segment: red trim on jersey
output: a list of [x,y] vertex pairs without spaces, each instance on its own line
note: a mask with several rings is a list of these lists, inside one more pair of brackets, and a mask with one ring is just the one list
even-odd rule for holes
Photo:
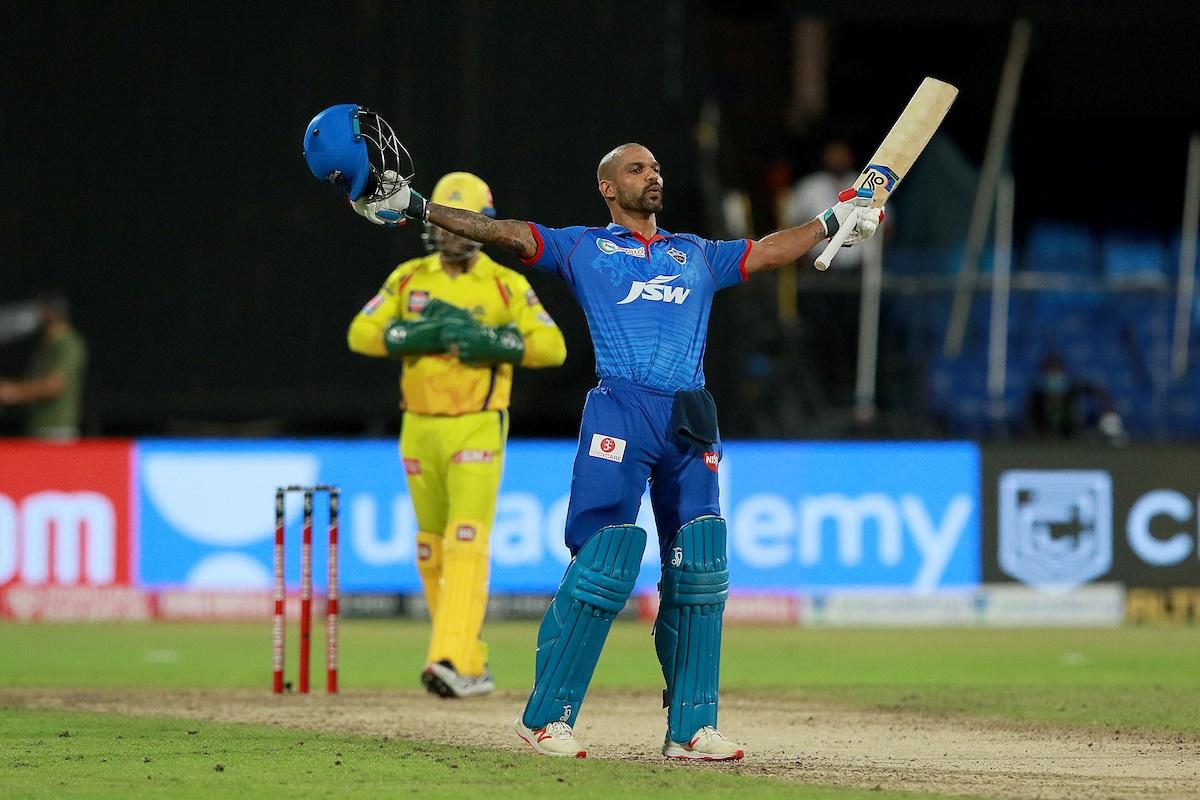
[[525,222],[529,227],[537,243],[537,247],[534,255],[528,258],[522,257],[518,258],[524,265],[533,265],[542,257],[544,249],[544,242],[535,225],[531,222]]
[[746,249],[738,264],[738,268],[742,282],[748,280],[748,273],[746,267],[746,263],[753,246],[753,242],[746,238]]
[[644,238],[639,232],[634,231],[630,231],[631,235],[643,244],[646,251],[646,257],[647,261],[651,261],[650,246],[653,242],[660,240],[665,240],[668,238],[657,233],[657,232],[648,239]]
[[495,280],[499,293],[505,306],[509,305],[511,301],[511,295],[498,276]]
[[650,261],[650,245],[655,242],[661,239],[666,241],[666,236],[656,233],[648,238],[634,230],[628,232],[638,241],[642,242],[642,247],[646,248],[646,260]]
[[639,232],[631,231],[631,235],[648,247],[652,243],[659,240],[666,240],[666,237],[656,232],[653,236],[648,239],[642,236]]
[[412,279],[415,275],[415,270],[403,278],[397,286],[396,292],[396,296],[399,297],[406,286]]

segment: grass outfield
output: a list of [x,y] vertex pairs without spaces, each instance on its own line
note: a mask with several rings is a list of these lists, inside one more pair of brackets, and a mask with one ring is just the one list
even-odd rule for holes
[[[117,798],[292,798],[340,796],[448,798],[534,798],[547,795],[587,798],[643,797],[658,791],[697,800],[738,795],[757,798],[800,798],[804,800],[923,800],[933,795],[811,786],[741,774],[724,768],[657,766],[590,759],[543,759],[504,751],[471,749],[375,737],[300,732],[256,725],[230,725],[80,713],[65,723],[57,712],[7,711],[0,716],[0,782],[6,798],[112,797]],[[705,770],[699,781],[695,769]]]
[[[939,712],[958,712],[1055,723],[1144,727],[1200,734],[1200,627],[1129,627],[1113,629],[895,629],[881,630],[730,627],[725,634],[722,688],[796,693],[841,704]],[[269,687],[269,627],[265,624],[0,625],[0,685],[34,687],[146,686],[163,687]],[[351,621],[342,625],[341,684],[345,689],[413,687],[424,661],[427,625],[395,621]],[[647,625],[625,621],[615,625],[597,669],[592,686],[622,688],[659,687],[662,681]],[[531,684],[536,626],[532,623],[493,623],[485,629],[498,685],[518,689]],[[314,687],[323,688],[323,631],[314,630]],[[295,625],[289,627],[289,677],[295,677]]]
[[[0,715],[0,781],[5,797],[393,796],[419,793],[423,797],[523,797],[562,790],[579,797],[643,796],[655,791],[686,791],[691,798],[722,797],[737,792],[747,796],[887,800],[947,796],[825,787],[741,773],[735,768],[708,768],[698,780],[696,768],[590,759],[584,762],[537,759],[503,750],[479,750],[432,743],[241,724],[119,716],[81,711],[6,709]],[[781,692],[848,707],[963,714],[1070,725],[1136,728],[1192,735],[1200,732],[1200,629],[1180,627],[1079,630],[980,630],[976,629],[836,630],[734,627],[727,631],[722,688],[759,694],[766,705]],[[0,625],[0,685],[6,689],[132,687],[269,689],[269,625],[267,624]],[[413,687],[422,664],[427,626],[401,621],[353,621],[342,626],[342,684],[347,690]],[[597,687],[653,689],[661,685],[648,627],[638,622],[615,625],[592,684]],[[520,689],[531,681],[535,624],[503,623],[486,627],[495,674],[501,686]],[[323,635],[314,632],[314,685],[322,687]],[[295,627],[289,640],[294,675]]]

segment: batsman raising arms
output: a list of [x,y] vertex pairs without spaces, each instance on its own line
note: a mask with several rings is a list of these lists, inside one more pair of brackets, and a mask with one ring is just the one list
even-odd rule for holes
[[[648,481],[662,566],[659,612],[654,629],[655,648],[663,670],[668,725],[662,753],[671,758],[710,760],[741,759],[745,750],[717,731],[718,683],[723,610],[728,591],[725,520],[719,515],[717,470],[721,449],[714,401],[706,389],[702,365],[713,293],[746,280],[751,274],[789,264],[843,226],[853,226],[845,244],[856,244],[874,234],[883,212],[862,206],[853,190],[811,222],[757,240],[716,241],[660,229],[656,216],[663,208],[663,174],[659,163],[645,146],[624,143],[603,157],[596,172],[597,186],[612,218],[608,226],[552,228],[531,222],[504,220],[426,200],[404,180],[379,172],[389,192],[355,201],[355,209],[374,224],[394,226],[410,221],[426,222],[474,241],[503,247],[517,254],[524,263],[565,279],[589,321],[599,382],[587,395],[573,470],[565,536],[572,559],[539,629],[534,686],[514,729],[537,753],[581,758],[587,753],[572,730],[611,623],[633,591],[648,534],[634,523]],[[317,174],[349,185],[351,198],[358,198],[349,175]]]
[[[417,522],[417,566],[432,621],[432,631],[422,683],[430,692],[445,697],[468,697],[490,693],[495,687],[488,668],[487,647],[480,637],[488,596],[489,542],[503,466],[514,366],[549,367],[562,365],[566,352],[563,336],[524,277],[490,259],[476,242],[433,227],[425,232],[430,254],[400,264],[352,321],[347,335],[350,349],[363,355],[395,358],[403,363],[401,385],[403,414],[400,451]],[[432,196],[439,204],[472,213],[494,215],[492,195],[484,181],[468,172],[449,173],[436,184]],[[349,134],[351,106],[332,109],[314,120],[309,132],[320,130],[328,143],[340,126]],[[310,163],[321,158],[321,144],[305,139]]]

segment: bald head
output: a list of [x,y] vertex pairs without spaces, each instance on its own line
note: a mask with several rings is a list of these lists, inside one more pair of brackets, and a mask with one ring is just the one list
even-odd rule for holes
[[597,171],[597,178],[598,182],[603,180],[612,181],[622,161],[622,156],[629,150],[636,148],[649,151],[643,146],[636,143],[626,143],[616,147],[604,156],[599,163]]
[[661,167],[648,148],[636,143],[627,143],[614,148],[601,159],[597,169],[598,190],[612,211],[618,208],[637,214],[653,214],[662,210],[662,184]]

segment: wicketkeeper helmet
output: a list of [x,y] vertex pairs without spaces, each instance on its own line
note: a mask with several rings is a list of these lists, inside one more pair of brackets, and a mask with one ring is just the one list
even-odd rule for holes
[[[466,172],[451,172],[442,177],[435,186],[428,200],[443,206],[476,212],[494,218],[496,214],[491,191],[487,184],[476,175]],[[480,249],[480,244],[440,229],[426,222],[426,230],[422,237],[429,251],[440,250],[448,260],[465,260]]]

